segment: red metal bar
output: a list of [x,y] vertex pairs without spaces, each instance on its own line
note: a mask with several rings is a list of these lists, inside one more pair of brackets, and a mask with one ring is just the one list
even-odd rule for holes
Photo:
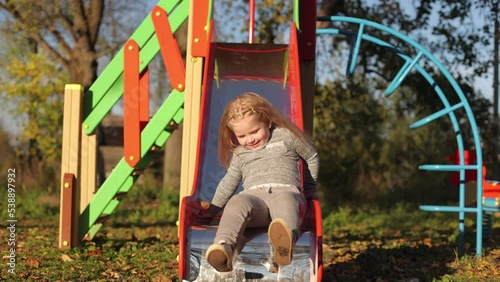
[[185,87],[185,79],[186,73],[183,60],[176,40],[173,34],[166,11],[159,6],[155,6],[152,11],[152,18],[157,38],[160,46],[160,50],[163,58],[170,81],[171,87],[180,91],[183,91]]
[[316,0],[311,0],[307,1],[301,0],[303,1],[299,1],[299,20],[301,29],[298,35],[298,41],[299,57],[301,61],[311,61],[315,60],[315,54],[316,32]]
[[74,216],[75,208],[78,208],[74,200],[75,176],[71,173],[65,173],[63,177],[62,197],[62,201],[61,230],[61,236],[60,249],[67,249],[74,246],[76,242],[73,241],[72,231],[75,227]]
[[248,41],[249,43],[253,43],[254,39],[254,28],[255,22],[254,24],[255,12],[255,0],[250,0],[249,3],[249,18],[248,31],[249,29],[248,37]]
[[193,0],[196,8],[193,9],[193,13],[189,15],[192,19],[192,37],[187,40],[191,40],[191,52],[193,57],[206,57],[208,54],[208,46],[210,39],[208,35],[209,26],[207,26],[208,22],[210,0]]
[[322,225],[322,217],[320,204],[318,200],[313,200],[312,202],[314,215],[315,219],[315,225],[316,247],[316,256],[315,258],[316,262],[317,270],[316,274],[317,282],[321,282],[322,281],[323,271],[323,259],[322,236],[322,232],[323,234]]
[[[189,254],[190,250],[187,242],[187,229],[194,224],[194,218],[192,214],[194,203],[199,201],[199,195],[194,193],[199,193],[199,190],[195,189],[198,181],[198,169],[195,169],[193,186],[191,192],[191,196],[185,197],[183,198],[180,210],[179,235],[179,257],[178,272],[180,278],[188,278],[190,263],[190,259]],[[206,92],[207,90],[212,88],[213,79],[209,79],[214,75],[213,71],[210,71],[209,66],[213,65],[214,55],[213,44],[207,44],[206,56],[208,61],[205,65],[203,76],[203,80],[206,84],[203,88],[203,92],[201,96],[201,111],[200,116],[203,117],[206,105],[207,96],[211,95],[210,91]],[[213,22],[211,20],[208,38],[212,38],[215,32]],[[198,145],[196,155],[198,156],[196,159],[195,168],[199,168],[200,164],[199,152],[200,148]],[[202,136],[202,128],[198,127],[198,142],[201,142]]]
[[289,49],[288,70],[289,84],[290,88],[291,118],[297,125],[301,129],[303,130],[303,118],[301,94],[300,69],[299,61],[298,42],[296,24],[292,23],[290,30],[291,33],[290,38]]
[[128,40],[124,49],[124,97],[123,95],[124,103],[124,156],[125,160],[131,167],[135,167],[141,159],[140,151],[140,130],[141,132],[139,115],[140,111],[140,91],[139,54],[139,45],[133,40]]

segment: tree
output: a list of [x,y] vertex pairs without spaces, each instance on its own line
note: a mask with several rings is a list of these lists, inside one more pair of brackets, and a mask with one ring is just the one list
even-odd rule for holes
[[[470,71],[471,78],[491,75],[492,79],[493,101],[492,106],[492,126],[483,128],[488,129],[484,135],[486,151],[491,156],[484,156],[492,163],[486,163],[493,173],[488,176],[496,179],[500,178],[500,129],[498,113],[499,107],[498,97],[499,93],[499,57],[500,27],[499,0],[463,0],[459,1],[445,0],[426,0],[421,2],[418,12],[423,18],[428,18],[431,12],[431,6],[437,12],[440,18],[439,24],[432,26],[434,34],[444,39],[445,49],[449,55],[443,57],[453,71],[459,65],[466,66]],[[440,48],[443,40],[439,40]],[[438,43],[433,43],[434,49]]]
[[100,26],[103,16],[105,0],[81,1],[77,0],[53,1],[34,1],[23,0],[15,1],[5,0],[0,3],[0,8],[8,13],[11,30],[17,30],[27,39],[31,40],[48,55],[68,72],[71,83],[81,83],[86,90],[97,77],[97,62],[98,56],[96,49]]
[[36,159],[37,161],[45,160],[49,162],[59,159],[61,142],[61,124],[62,94],[58,89],[62,89],[67,78],[61,70],[47,58],[46,54],[34,53],[23,54],[18,52],[18,56],[14,56],[2,59],[6,72],[1,80],[0,89],[1,97],[8,100],[13,106],[12,114],[16,114],[23,113],[23,118],[24,122],[21,141],[26,141],[28,145],[27,151],[21,153],[20,155],[27,156],[28,163]]
[[[411,122],[442,109],[442,104],[434,94],[434,90],[420,75],[409,75],[393,96],[376,104],[374,99],[383,96],[383,92],[403,65],[403,61],[387,48],[364,42],[360,50],[355,73],[346,80],[339,69],[338,57],[343,55],[342,50],[347,50],[352,38],[338,36],[331,40],[317,41],[318,59],[326,63],[328,55],[334,64],[318,64],[318,77],[326,78],[325,85],[318,85],[315,118],[316,141],[322,152],[322,170],[321,185],[327,189],[338,189],[333,193],[325,193],[326,198],[331,195],[330,203],[362,202],[367,204],[370,196],[373,203],[380,203],[384,195],[392,197],[399,194],[412,199],[428,196],[426,201],[449,200],[457,198],[447,198],[454,189],[441,189],[450,185],[446,174],[432,174],[422,179],[418,177],[422,172],[416,173],[417,165],[425,163],[443,163],[455,149],[454,133],[449,131],[450,126],[444,118],[416,130],[408,130]],[[463,13],[471,10],[455,7],[468,1],[451,1],[450,5],[446,5],[447,1],[420,1],[411,11],[411,6],[402,6],[402,1],[392,0],[369,4],[365,1],[347,1],[325,0],[320,2],[318,16],[344,15],[371,20],[399,31],[425,46],[448,68],[465,94],[473,110],[485,144],[488,149],[484,150],[486,164],[490,161],[492,120],[489,110],[491,105],[474,86],[474,76],[485,74],[489,65],[487,56],[474,51],[490,48],[487,34],[474,30],[460,29],[467,16],[457,13],[436,20],[431,17],[438,7]],[[401,41],[382,33],[366,29],[368,33],[389,43],[410,56],[415,56],[414,51]],[[429,65],[421,64],[449,96],[454,93],[444,77]],[[358,26],[335,23],[335,27],[356,31]],[[361,111],[358,106],[372,100],[369,110]],[[471,136],[464,136],[467,148],[473,150]],[[318,28],[329,27],[332,23],[317,22]],[[358,133],[350,128],[371,132],[374,136]],[[372,131],[368,128],[363,120],[373,120]],[[459,114],[460,124],[467,125],[464,116]],[[472,75],[464,75],[463,70],[471,70]],[[365,118],[358,119],[359,114],[366,114]],[[428,35],[432,30],[434,37]],[[433,41],[436,37],[442,40]],[[438,2],[444,5],[436,6]]]
[[[52,121],[46,124],[33,113],[27,113],[31,119],[24,123],[25,128],[43,128],[45,133],[33,129],[25,131],[29,139],[30,147],[39,149],[47,144],[59,144],[50,142],[50,138],[60,136],[63,84],[72,83],[81,84],[86,91],[97,77],[99,60],[108,56],[112,56],[123,44],[137,26],[138,20],[134,18],[138,12],[145,10],[139,2],[126,3],[122,1],[102,0],[66,0],[58,1],[0,0],[0,10],[4,15],[2,27],[2,32],[20,46],[28,46],[22,50],[10,49],[8,57],[12,57],[13,61],[9,64],[13,73],[9,79],[15,83],[14,77],[19,77],[22,66],[13,60],[19,60],[25,63],[25,71],[38,72],[40,76],[47,70],[58,70],[46,73],[50,79],[36,81],[40,92],[38,104],[31,103],[35,96],[33,94],[35,82],[19,79],[17,89],[13,83],[4,86],[12,86],[8,89],[3,89],[9,98],[23,102],[18,104],[17,113],[20,117],[27,110],[20,105],[40,106],[47,107],[45,114],[52,116]],[[23,87],[24,91],[19,91],[18,87]],[[103,27],[103,21],[109,24]],[[110,17],[104,18],[105,13]],[[55,86],[56,80],[60,84]],[[130,13],[133,9],[137,12]],[[42,63],[43,57],[46,61]]]
[[62,119],[62,90],[65,83],[80,83],[87,89],[97,76],[97,54],[95,48],[98,37],[98,33],[104,10],[104,1],[100,0],[94,1],[13,1],[6,0],[0,2],[0,8],[7,16],[5,20],[8,24],[4,25],[3,33],[16,35],[10,37],[17,46],[29,46],[25,48],[11,49],[11,58],[7,69],[10,74],[7,84],[3,84],[2,91],[7,97],[16,101],[16,111],[18,115],[25,113],[28,117],[23,127],[23,133],[29,142],[28,161],[34,157],[48,161],[52,161],[60,155],[60,142]]

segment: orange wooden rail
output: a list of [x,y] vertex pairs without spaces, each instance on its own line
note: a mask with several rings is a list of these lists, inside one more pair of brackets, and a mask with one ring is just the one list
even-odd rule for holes
[[153,8],[152,14],[152,18],[158,41],[159,41],[160,49],[167,72],[170,79],[171,87],[179,91],[183,91],[185,87],[185,81],[186,73],[184,63],[177,43],[171,28],[166,11],[157,6]]

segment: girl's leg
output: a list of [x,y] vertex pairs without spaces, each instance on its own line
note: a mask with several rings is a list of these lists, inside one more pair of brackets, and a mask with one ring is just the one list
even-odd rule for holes
[[300,233],[300,226],[306,212],[307,204],[305,198],[301,192],[299,192],[297,188],[284,188],[280,187],[272,190],[272,193],[268,203],[271,219],[281,218],[285,222],[294,234],[294,240],[297,240]]
[[300,235],[300,225],[305,214],[306,208],[306,201],[303,195],[295,188],[281,188],[273,190],[276,192],[269,200],[268,204],[270,209],[270,213],[273,220],[269,226],[268,232],[269,240],[271,244],[272,259],[280,266],[287,265],[291,263],[293,252],[293,248]]
[[226,272],[232,270],[233,256],[236,248],[242,239],[242,235],[246,227],[268,226],[270,218],[266,204],[257,196],[250,193],[241,193],[232,197],[227,204],[222,215],[216,235],[214,239],[214,243],[207,249],[206,256],[207,261],[219,272]]
[[253,191],[251,192],[244,192],[233,196],[228,202],[224,209],[214,241],[215,243],[224,242],[234,247],[238,242],[246,227],[264,227],[268,225],[270,221],[270,217],[268,208],[265,202],[261,198],[259,194],[268,192]]

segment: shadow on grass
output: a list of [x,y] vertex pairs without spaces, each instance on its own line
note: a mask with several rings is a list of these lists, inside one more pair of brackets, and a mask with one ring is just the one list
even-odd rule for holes
[[447,274],[451,274],[455,271],[446,265],[456,259],[455,252],[453,247],[449,245],[430,247],[426,245],[419,245],[414,247],[404,246],[396,248],[386,249],[378,247],[371,247],[360,253],[356,256],[344,256],[346,260],[341,257],[334,258],[334,264],[325,265],[323,281],[431,281],[435,278],[439,278]]
[[120,251],[121,249],[135,245],[136,246],[143,247],[148,245],[152,245],[163,242],[161,239],[154,236],[150,236],[142,239],[138,239],[134,237],[129,239],[113,238],[113,239],[102,237],[98,237],[94,238],[93,242],[98,246],[103,247],[101,246],[106,245],[106,248],[112,248],[116,250],[116,251]]
[[114,228],[137,228],[158,227],[173,227],[177,226],[173,222],[169,221],[159,220],[160,221],[150,222],[142,222],[138,223],[130,222],[114,222],[106,223],[109,227]]

